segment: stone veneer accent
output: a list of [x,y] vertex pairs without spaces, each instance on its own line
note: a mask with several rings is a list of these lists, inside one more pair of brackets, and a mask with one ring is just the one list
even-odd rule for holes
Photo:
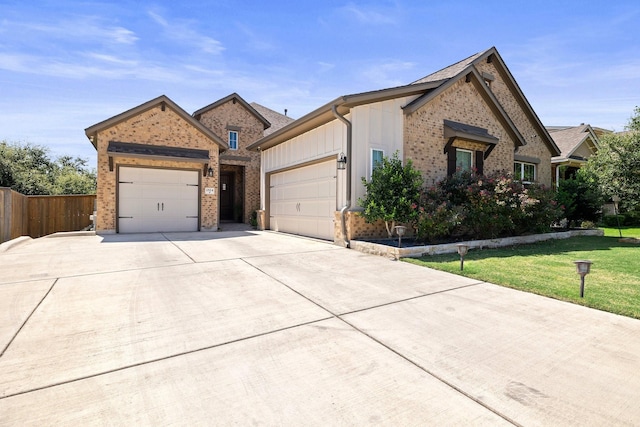
[[[243,222],[249,224],[252,212],[260,208],[260,152],[248,151],[246,147],[264,136],[264,124],[253,114],[244,107],[240,101],[230,100],[204,112],[199,116],[199,121],[227,143],[229,130],[234,130],[238,132],[238,149],[226,151],[220,155],[220,161],[221,167],[227,166],[237,166],[243,169],[236,169],[236,190],[241,191],[238,184],[242,182],[244,189],[244,197],[236,197],[236,204],[241,202],[243,206]],[[241,178],[237,175],[243,171],[244,176]],[[235,170],[230,167],[226,170]]]
[[202,177],[203,164],[197,162],[118,157],[113,158],[113,170],[109,171],[109,159],[107,148],[110,141],[209,150],[210,164],[217,172],[219,146],[167,106],[164,110],[159,105],[101,131],[97,134],[97,151],[98,155],[97,170],[97,208],[96,231],[100,233],[115,233],[117,225],[116,198],[118,165],[164,168],[189,169],[200,171],[201,187],[200,226],[202,230],[218,230],[218,202],[217,195],[204,195],[204,187],[218,187],[217,173],[214,177]]
[[[435,255],[451,253],[457,253],[457,243],[449,243],[445,244],[407,247],[400,248],[373,243],[352,240],[350,248],[365,253],[382,256],[395,260],[402,258],[417,258],[430,255]],[[594,229],[587,229],[583,230],[574,230],[562,232],[492,239],[462,242],[468,244],[470,250],[480,250],[485,249],[520,245],[555,239],[564,239],[576,236],[603,236],[605,231]]]

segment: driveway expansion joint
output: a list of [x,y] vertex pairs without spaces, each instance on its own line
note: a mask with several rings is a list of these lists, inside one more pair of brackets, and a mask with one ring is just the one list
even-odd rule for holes
[[227,341],[178,353],[152,359],[92,374],[42,386],[5,395],[0,397],[0,400],[51,388],[101,376],[154,363],[204,351],[212,349],[269,335],[324,321],[335,318],[335,315],[321,318],[260,333]]
[[60,279],[56,278],[51,285],[45,294],[40,300],[29,314],[25,320],[20,326],[14,335],[13,335],[4,348],[0,353],[0,358],[3,356],[20,333],[24,327],[31,318],[36,311],[44,301],[50,293],[58,281]]

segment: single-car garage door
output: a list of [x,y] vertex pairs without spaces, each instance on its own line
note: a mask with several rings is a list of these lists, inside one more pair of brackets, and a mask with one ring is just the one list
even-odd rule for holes
[[336,208],[336,171],[335,160],[321,163],[273,174],[270,179],[270,228],[274,230],[330,240],[334,240],[334,216]]
[[120,167],[118,182],[118,232],[123,233],[148,232],[198,231],[199,183],[199,173],[195,171],[126,167]]

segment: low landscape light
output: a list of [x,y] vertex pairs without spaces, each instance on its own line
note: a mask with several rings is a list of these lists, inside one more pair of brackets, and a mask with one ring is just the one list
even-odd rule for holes
[[397,234],[399,239],[398,242],[398,247],[400,248],[401,246],[402,236],[405,234],[407,226],[395,226],[394,228]]
[[468,244],[460,243],[456,245],[458,254],[460,255],[460,270],[463,271],[464,265],[464,257],[468,252],[469,248]]
[[590,269],[591,267],[592,261],[588,260],[579,260],[573,262],[576,266],[577,274],[579,274],[581,279],[580,293],[580,297],[583,298],[584,296],[584,277],[590,273]]

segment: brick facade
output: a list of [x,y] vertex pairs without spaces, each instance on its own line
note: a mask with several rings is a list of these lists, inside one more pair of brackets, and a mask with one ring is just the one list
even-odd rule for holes
[[[484,173],[488,173],[501,171],[512,172],[514,157],[514,142],[472,83],[466,83],[464,79],[460,79],[449,88],[416,111],[405,116],[404,129],[404,159],[411,159],[415,167],[422,172],[425,185],[433,185],[447,176],[447,154],[443,153],[447,141],[444,135],[444,123],[445,119],[487,129],[489,134],[499,138],[499,142],[484,163]],[[484,146],[472,142],[456,140],[453,146],[461,148],[484,150]]]
[[[421,171],[426,186],[431,186],[445,178],[448,172],[448,165],[445,147],[448,142],[444,135],[444,119],[486,129],[490,135],[497,137],[499,141],[493,150],[483,163],[483,174],[499,172],[512,173],[516,156],[522,156],[536,162],[536,181],[549,187],[552,181],[551,160],[552,153],[549,146],[544,143],[545,137],[539,130],[535,118],[527,109],[525,100],[515,93],[513,87],[505,80],[509,77],[496,68],[495,64],[484,61],[480,61],[475,65],[480,74],[489,74],[492,78],[489,88],[508,117],[525,140],[525,146],[517,146],[512,133],[507,129],[500,118],[479,91],[475,84],[461,77],[449,87],[415,111],[405,114],[403,126],[403,155],[405,160],[411,159],[415,167]],[[387,237],[386,229],[382,221],[370,224],[366,223],[363,217],[356,212],[348,212],[346,216],[347,239],[374,239]],[[483,151],[487,148],[484,144],[456,138],[452,146],[473,151]],[[335,242],[343,241],[340,213],[335,213]]]
[[534,124],[534,118],[530,117],[524,104],[525,100],[515,96],[512,90],[505,80],[506,77],[499,71],[493,63],[489,63],[485,61],[481,61],[476,64],[476,68],[481,72],[489,73],[496,78],[491,83],[490,88],[500,104],[517,128],[526,141],[526,145],[519,147],[516,152],[519,155],[535,158],[540,160],[536,167],[537,171],[536,182],[550,187],[552,182],[551,163],[552,154],[549,148],[543,143],[544,137]]
[[217,174],[212,177],[202,176],[203,164],[198,162],[167,160],[159,160],[144,158],[112,157],[113,167],[110,168],[107,148],[110,141],[184,148],[209,150],[209,164],[214,170],[218,170],[218,160],[219,146],[168,106],[161,104],[97,132],[95,140],[98,155],[97,174],[97,210],[96,231],[103,233],[115,233],[117,229],[117,169],[121,165],[161,168],[188,169],[200,171],[201,187],[200,226],[201,230],[218,230],[218,208],[217,195],[204,195],[204,187],[218,187]]
[[[215,106],[197,115],[198,120],[224,141],[228,141],[228,131],[233,130],[238,131],[238,149],[226,151],[220,155],[221,170],[225,170],[235,172],[236,180],[235,188],[237,193],[235,200],[236,209],[242,209],[242,222],[250,223],[251,213],[260,208],[260,152],[246,150],[247,146],[264,136],[264,124],[236,98],[232,98],[225,102]],[[240,188],[244,188],[244,195],[240,192]]]

